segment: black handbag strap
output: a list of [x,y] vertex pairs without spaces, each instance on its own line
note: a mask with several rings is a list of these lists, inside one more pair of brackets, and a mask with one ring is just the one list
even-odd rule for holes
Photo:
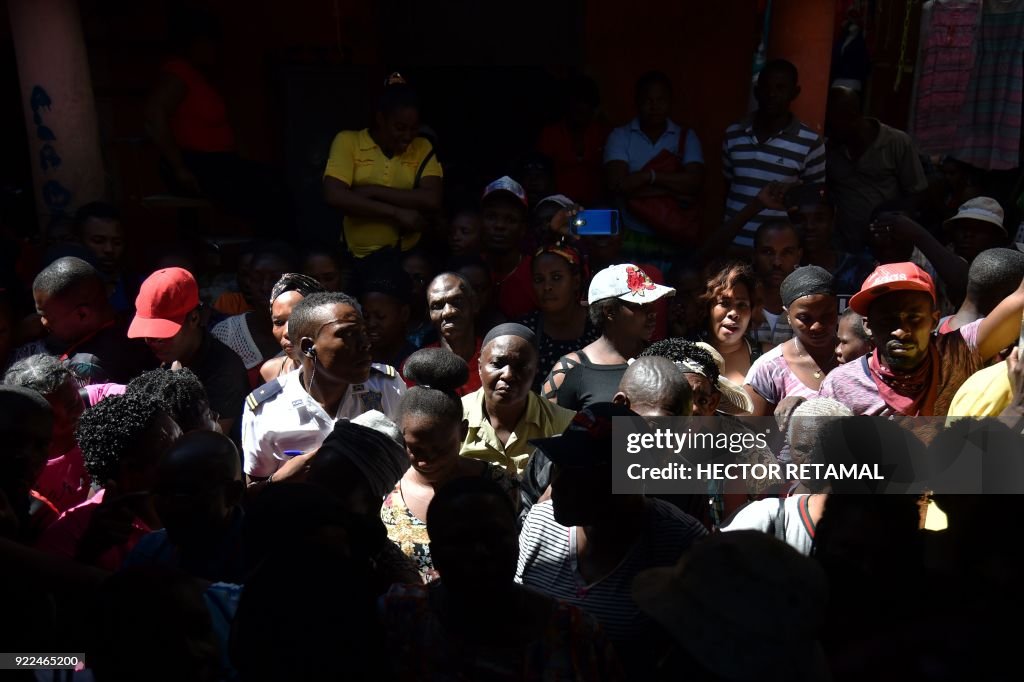
[[421,163],[414,178],[413,189],[415,189],[419,187],[423,174],[427,165],[435,157],[435,151],[432,147]]
[[[417,189],[420,185],[423,174],[428,164],[435,156],[435,151],[432,147],[420,164],[415,175],[412,189]],[[402,251],[402,236],[400,233],[396,247],[400,255]]]
[[776,538],[783,542],[786,542],[785,529],[785,498],[779,497],[779,504],[774,521],[774,534]]

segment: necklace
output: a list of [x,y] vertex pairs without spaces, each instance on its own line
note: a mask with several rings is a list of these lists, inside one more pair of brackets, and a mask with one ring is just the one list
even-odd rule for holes
[[812,373],[813,378],[817,380],[822,379],[823,373],[821,369],[809,354],[805,353],[797,337],[793,336],[793,340],[798,352],[798,357],[811,357],[812,361],[815,362],[815,369]]

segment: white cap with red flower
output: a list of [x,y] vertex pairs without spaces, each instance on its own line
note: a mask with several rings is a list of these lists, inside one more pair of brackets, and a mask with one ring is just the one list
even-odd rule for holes
[[651,279],[639,266],[632,264],[617,264],[608,267],[595,274],[591,282],[588,294],[588,305],[609,298],[617,298],[621,300],[643,304],[654,302],[663,297],[676,295],[675,289],[654,283]]

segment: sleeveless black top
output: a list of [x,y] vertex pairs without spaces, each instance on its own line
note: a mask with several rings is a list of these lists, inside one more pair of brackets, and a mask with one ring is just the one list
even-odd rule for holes
[[550,391],[544,394],[545,399],[557,396],[557,405],[574,411],[578,411],[592,404],[602,402],[610,402],[616,393],[622,377],[629,365],[624,363],[611,365],[594,364],[583,351],[575,351],[581,360],[575,361],[565,356],[561,357],[550,372],[547,383],[557,374],[564,374],[561,386],[555,391]]

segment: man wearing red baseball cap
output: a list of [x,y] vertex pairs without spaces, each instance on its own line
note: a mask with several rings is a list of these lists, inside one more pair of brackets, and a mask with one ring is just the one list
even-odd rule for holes
[[875,345],[875,351],[830,371],[818,395],[835,399],[851,408],[856,415],[945,416],[954,395],[964,380],[1017,338],[1024,302],[1024,282],[986,317],[948,334],[937,336],[933,334],[939,318],[933,281],[927,273],[913,263],[903,262],[879,266],[864,282],[859,292],[850,300],[850,307],[865,318],[864,325]]
[[237,355],[223,343],[208,333],[201,321],[199,291],[194,277],[185,269],[173,267],[156,271],[143,282],[136,300],[136,315],[128,330],[128,338],[143,338],[162,366],[171,368],[188,367],[196,374],[206,389],[212,410],[220,415],[219,423],[223,432],[228,435],[241,413],[249,387],[246,369]]

